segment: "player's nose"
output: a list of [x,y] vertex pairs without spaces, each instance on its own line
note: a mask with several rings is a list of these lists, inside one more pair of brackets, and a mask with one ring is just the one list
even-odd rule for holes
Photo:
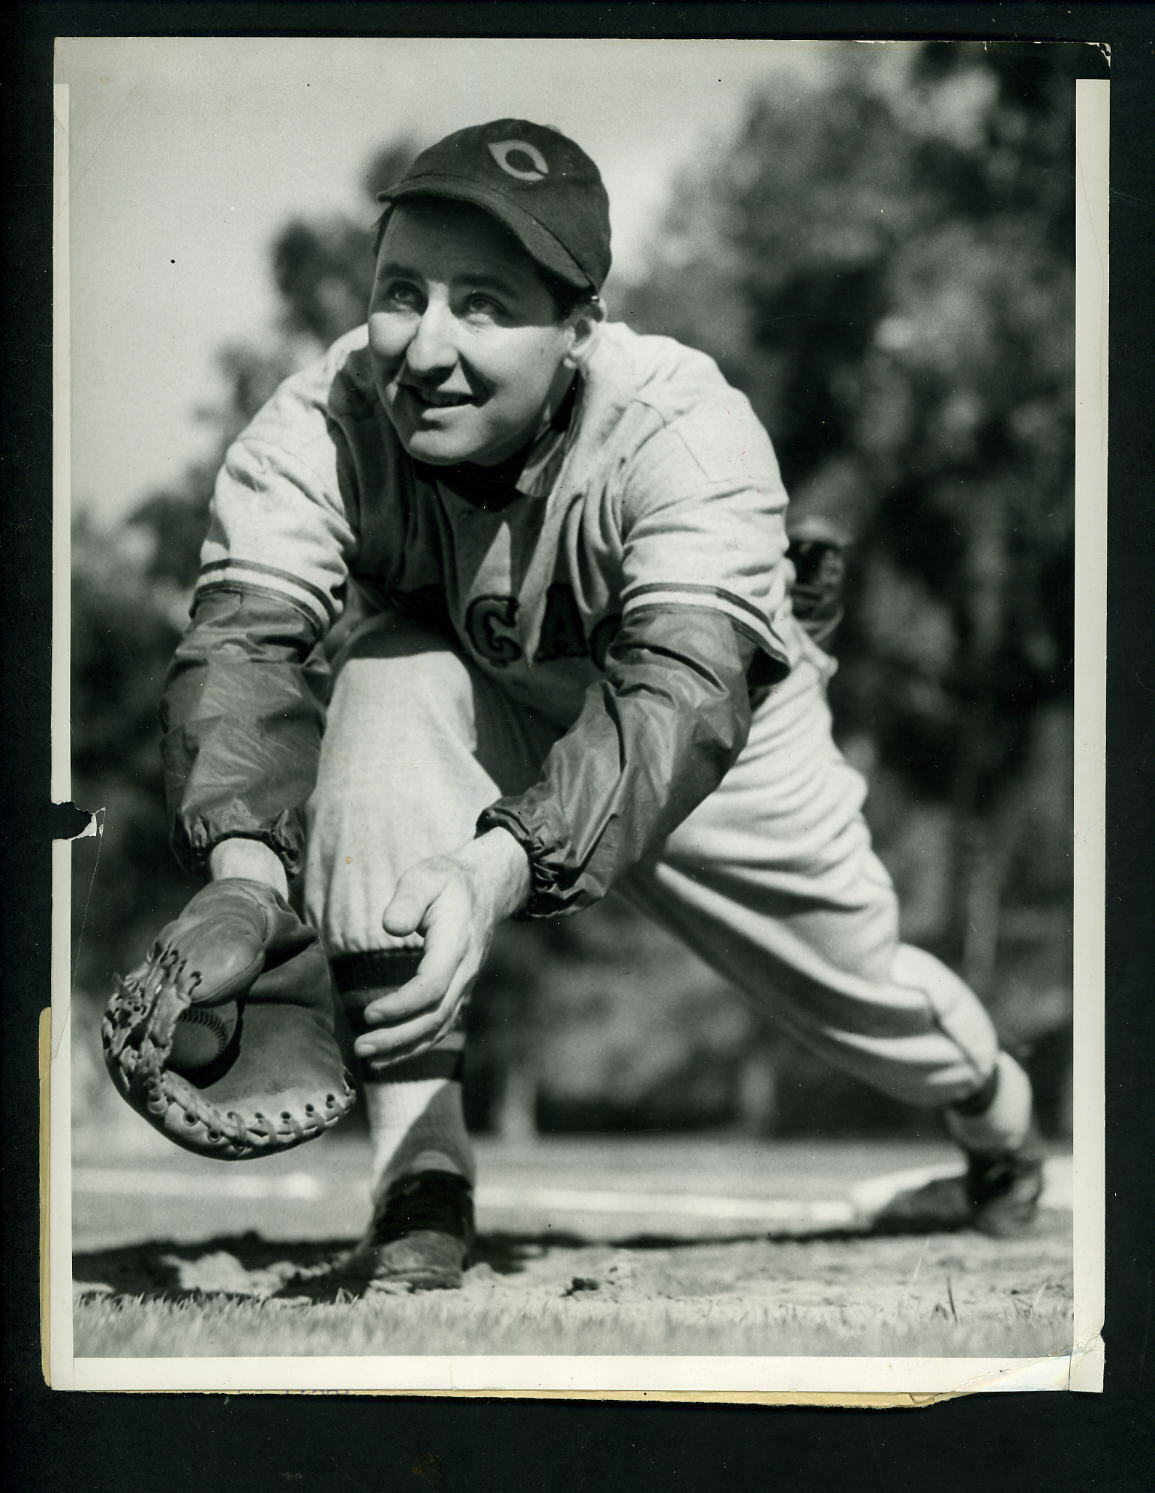
[[405,362],[412,373],[423,378],[450,371],[457,363],[457,350],[454,332],[454,320],[448,307],[431,300],[426,306],[418,319],[405,353]]

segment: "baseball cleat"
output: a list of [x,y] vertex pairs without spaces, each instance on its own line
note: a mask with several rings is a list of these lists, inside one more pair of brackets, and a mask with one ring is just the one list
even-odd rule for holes
[[1035,1222],[1044,1185],[1044,1158],[1036,1140],[1032,1137],[1018,1150],[993,1156],[971,1155],[968,1160],[966,1190],[971,1226],[987,1235],[998,1238],[1013,1238],[1028,1233]]
[[472,1187],[466,1179],[448,1171],[425,1171],[401,1178],[389,1188],[365,1235],[339,1268],[341,1276],[366,1283],[370,1289],[415,1291],[459,1288],[471,1258],[475,1235]]

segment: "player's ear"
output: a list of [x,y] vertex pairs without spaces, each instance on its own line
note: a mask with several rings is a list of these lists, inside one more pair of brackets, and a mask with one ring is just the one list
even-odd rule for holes
[[566,366],[577,370],[589,356],[607,314],[604,301],[599,297],[581,300],[567,315],[566,324],[571,336],[571,342],[564,360]]

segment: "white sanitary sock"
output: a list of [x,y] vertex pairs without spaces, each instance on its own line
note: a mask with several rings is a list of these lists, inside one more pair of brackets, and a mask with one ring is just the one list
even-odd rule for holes
[[1020,1149],[1031,1131],[1032,1109],[1032,1092],[1029,1079],[1015,1059],[1005,1052],[1000,1052],[998,1059],[998,1080],[992,1100],[987,1109],[976,1115],[967,1115],[953,1108],[947,1111],[947,1124],[953,1139],[971,1155],[995,1155]]
[[463,1033],[453,1032],[427,1054],[366,1078],[364,1089],[372,1151],[371,1191],[374,1202],[380,1201],[391,1184],[401,1176],[428,1170],[448,1171],[474,1181],[475,1169],[473,1154],[464,1123],[461,1076],[446,1076],[446,1058],[458,1060],[464,1045]]

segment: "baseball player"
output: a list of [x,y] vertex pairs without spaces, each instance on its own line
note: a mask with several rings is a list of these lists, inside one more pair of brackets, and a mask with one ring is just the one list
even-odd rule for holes
[[595,164],[563,134],[524,120],[504,119],[456,132],[424,152],[383,200],[368,321],[281,388],[230,449],[216,487],[193,612],[166,686],[164,754],[178,850],[207,877],[273,978],[280,955],[239,899],[284,913],[291,884],[303,872],[304,927],[316,930],[354,1033],[372,1135],[374,1220],[343,1268],[349,1277],[412,1288],[457,1286],[472,1245],[474,1164],[461,1113],[462,1005],[501,921],[575,913],[615,889],[672,931],[830,1064],[909,1104],[939,1110],[964,1151],[973,1224],[997,1235],[1025,1230],[1037,1207],[1042,1175],[1026,1075],[1000,1047],[980,1000],[939,961],[899,941],[895,895],[862,820],[864,783],[833,745],[825,688],[835,665],[792,614],[784,493],[770,441],[747,404],[703,353],[608,322],[599,292],[610,265],[609,203]]

